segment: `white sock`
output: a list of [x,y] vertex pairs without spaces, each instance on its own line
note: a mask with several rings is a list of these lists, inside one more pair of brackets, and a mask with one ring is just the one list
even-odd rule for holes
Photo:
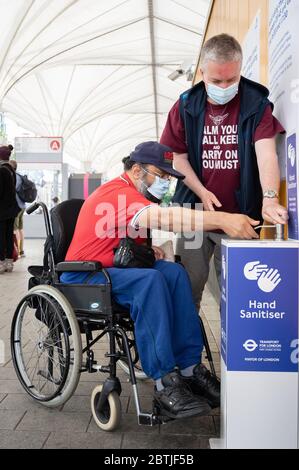
[[180,371],[181,375],[185,377],[189,377],[193,376],[193,371],[197,364],[190,366]]
[[160,391],[164,389],[164,387],[162,383],[161,379],[162,378],[158,379],[155,381],[157,390]]

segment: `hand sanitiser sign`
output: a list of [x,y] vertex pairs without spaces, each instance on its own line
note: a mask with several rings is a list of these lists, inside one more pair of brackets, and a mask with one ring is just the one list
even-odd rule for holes
[[297,372],[299,363],[292,361],[298,338],[298,248],[294,247],[266,248],[267,244],[263,249],[254,245],[252,248],[244,248],[240,250],[228,247],[226,265],[227,287],[230,291],[226,292],[229,315],[223,312],[227,324],[222,323],[222,328],[227,333],[222,335],[222,341],[226,340],[226,346],[223,346],[224,356],[228,370],[251,371],[266,371]]
[[299,427],[298,420],[299,387],[298,364],[299,357],[298,306],[299,243],[288,241],[235,241],[223,240],[222,245],[221,329],[221,439],[210,442],[212,448],[298,448]]

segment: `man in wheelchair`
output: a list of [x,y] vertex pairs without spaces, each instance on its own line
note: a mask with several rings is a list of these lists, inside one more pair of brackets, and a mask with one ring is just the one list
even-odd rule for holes
[[[134,322],[137,347],[144,372],[155,381],[154,397],[164,412],[172,418],[178,418],[209,413],[210,409],[220,405],[220,382],[201,362],[203,343],[197,312],[192,296],[191,286],[187,273],[180,264],[164,261],[162,249],[153,247],[156,260],[151,268],[127,268],[115,267],[113,263],[114,253],[121,240],[128,236],[138,245],[147,243],[147,229],[158,229],[175,232],[211,230],[220,229],[233,238],[249,239],[258,237],[253,227],[260,223],[244,215],[199,211],[178,207],[160,207],[159,203],[169,188],[170,177],[183,178],[181,174],[173,169],[171,149],[155,142],[146,142],[137,146],[125,161],[125,172],[119,177],[99,187],[84,203],[79,214],[73,238],[66,256],[66,261],[92,260],[101,262],[111,277],[113,298],[121,305],[129,309]],[[59,280],[63,283],[78,284],[84,283],[93,284],[103,283],[103,273],[95,272],[92,276],[86,272],[64,272]]]

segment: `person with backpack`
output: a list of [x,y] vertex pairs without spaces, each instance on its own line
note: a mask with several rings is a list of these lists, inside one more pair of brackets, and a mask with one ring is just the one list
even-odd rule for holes
[[23,217],[26,207],[26,203],[22,200],[18,194],[22,186],[22,177],[17,171],[17,162],[14,160],[10,160],[10,164],[15,171],[16,177],[16,198],[18,206],[20,210],[15,219],[14,224],[14,232],[16,236],[18,244],[19,255],[21,258],[25,257],[24,248],[24,238],[23,221]]
[[36,200],[37,196],[37,189],[35,183],[29,179],[28,179],[27,175],[22,175],[18,173],[19,180],[18,178],[19,183],[17,185],[17,194],[19,199],[24,203],[32,203]]
[[12,145],[0,146],[0,274],[13,271],[13,251],[14,245],[13,236],[14,220],[19,211],[20,210],[16,200],[16,178],[15,173],[9,163],[10,156],[13,149]]

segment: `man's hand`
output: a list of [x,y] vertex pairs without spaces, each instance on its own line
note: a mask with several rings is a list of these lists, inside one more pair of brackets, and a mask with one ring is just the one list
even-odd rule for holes
[[154,251],[155,257],[157,261],[159,260],[163,260],[165,257],[165,253],[161,248],[156,246],[152,246],[152,248]]
[[286,224],[288,220],[288,214],[287,209],[279,204],[278,199],[274,199],[264,198],[263,204],[262,215],[264,220],[271,223],[272,224]]
[[223,207],[222,206],[222,205],[215,195],[211,192],[205,189],[200,193],[200,198],[203,204],[204,210],[209,211],[215,211],[214,206],[214,205],[219,208]]
[[230,238],[243,239],[258,239],[259,235],[255,231],[253,227],[258,226],[260,222],[253,219],[245,215],[238,214],[234,214],[222,213],[222,229]]

